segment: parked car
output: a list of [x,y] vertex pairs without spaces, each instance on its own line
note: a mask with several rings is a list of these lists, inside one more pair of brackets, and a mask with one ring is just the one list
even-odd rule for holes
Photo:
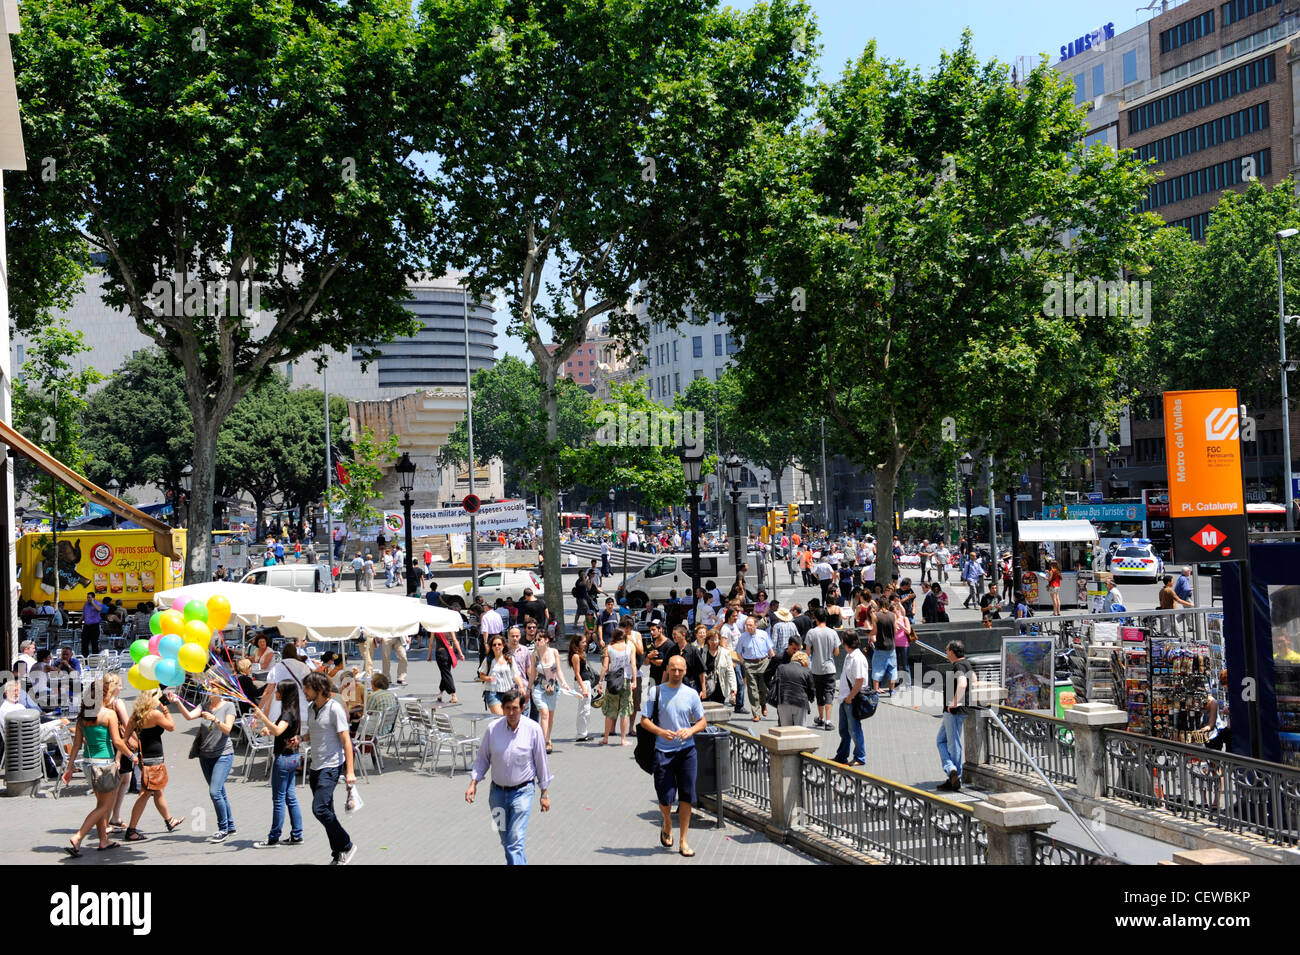
[[278,564],[272,566],[256,567],[243,576],[239,582],[273,587],[290,591],[307,592],[328,592],[332,590],[329,566],[321,564]]
[[[524,588],[532,589],[534,596],[544,597],[544,588],[541,579],[531,570],[506,569],[482,571],[478,578],[478,591],[481,598],[490,605],[498,599],[512,598],[517,602],[522,599]],[[441,590],[443,604],[457,610],[463,609],[469,604],[472,591],[472,578],[465,578]]]

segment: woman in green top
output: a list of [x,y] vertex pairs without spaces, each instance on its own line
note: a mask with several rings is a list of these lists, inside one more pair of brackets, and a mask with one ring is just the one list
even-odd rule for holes
[[81,844],[92,828],[97,828],[101,851],[118,847],[120,843],[108,841],[107,825],[118,790],[118,754],[134,761],[135,755],[126,745],[114,704],[121,689],[120,676],[109,674],[83,690],[83,707],[77,722],[73,741],[63,778],[65,784],[70,783],[78,754],[84,742],[88,773],[96,801],[95,808],[87,815],[76,835],[71,837],[65,851],[73,857],[79,857]]

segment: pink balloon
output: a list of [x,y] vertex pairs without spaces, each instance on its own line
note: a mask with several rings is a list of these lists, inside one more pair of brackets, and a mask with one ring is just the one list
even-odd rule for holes
[[162,634],[156,634],[151,637],[148,645],[150,654],[158,654],[159,652],[158,644]]
[[185,598],[176,598],[173,603],[172,608],[183,614],[187,601]]

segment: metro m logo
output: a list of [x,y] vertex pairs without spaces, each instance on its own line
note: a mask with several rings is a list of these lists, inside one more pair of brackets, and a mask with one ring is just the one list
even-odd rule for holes
[[1207,416],[1205,420],[1206,434],[1206,441],[1234,441],[1238,439],[1239,433],[1238,408],[1215,408]]

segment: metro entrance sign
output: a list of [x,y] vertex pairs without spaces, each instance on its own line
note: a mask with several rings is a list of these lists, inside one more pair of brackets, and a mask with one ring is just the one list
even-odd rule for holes
[[1164,392],[1164,410],[1168,485],[1175,560],[1179,562],[1212,562],[1247,559],[1248,529],[1242,481],[1239,409],[1236,389]]

